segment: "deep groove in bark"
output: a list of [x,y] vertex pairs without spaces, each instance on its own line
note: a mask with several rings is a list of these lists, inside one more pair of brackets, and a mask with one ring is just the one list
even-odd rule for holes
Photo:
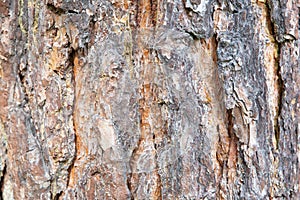
[[133,200],[134,199],[132,191],[132,186],[131,182],[132,172],[130,172],[129,174],[128,172],[126,183],[127,187],[129,191],[130,199]]
[[276,50],[275,63],[275,69],[277,78],[276,83],[277,87],[278,98],[277,102],[278,102],[274,119],[274,127],[276,143],[276,148],[278,149],[280,137],[280,121],[282,106],[282,101],[284,90],[284,86],[280,71],[280,64],[281,46],[282,44],[277,40],[276,33],[275,24],[271,17],[271,8],[270,3],[268,0],[266,3],[266,8],[267,14],[266,18],[268,26],[268,28],[274,39],[275,46],[277,51]]
[[78,144],[75,125],[74,118],[74,114],[73,117],[73,121],[74,137],[75,149],[75,153],[71,163],[68,169],[68,178],[66,188],[67,190],[70,184],[70,178],[72,170],[74,170],[74,166],[75,162],[77,159],[77,144]]
[[54,196],[54,200],[59,200],[60,197],[63,193],[63,191],[61,191]]
[[228,109],[226,115],[227,113],[227,128],[228,134],[231,139],[234,137],[233,128],[234,123],[233,122],[233,113],[232,115],[233,109]]
[[67,13],[66,12],[64,9],[56,7],[52,4],[48,3],[47,5],[46,3],[47,9],[48,9],[54,13],[59,15]]
[[136,147],[132,152],[131,156],[129,161],[130,171],[127,176],[127,183],[126,181],[127,187],[130,193],[131,199],[134,199],[134,195],[135,193],[131,180],[133,178],[133,174],[135,174],[134,170],[133,172],[135,165],[135,157],[137,156],[137,152],[141,144],[141,140],[140,138]]
[[79,145],[78,143],[78,139],[76,127],[75,120],[75,114],[76,96],[76,79],[74,70],[75,64],[74,62],[75,60],[76,55],[78,54],[76,50],[74,50],[71,46],[71,51],[69,54],[69,64],[72,69],[72,80],[74,88],[73,106],[72,111],[73,124],[74,138],[74,146],[75,150],[73,158],[70,165],[68,169],[68,178],[66,188],[67,190],[70,184],[71,174],[74,169],[75,169],[74,166],[76,159],[77,161],[78,151],[77,146]]
[[0,177],[0,200],[4,200],[3,194],[4,190],[4,182],[5,176],[7,172],[6,170],[7,168],[6,162],[5,164],[2,172],[2,177]]
[[282,106],[282,103],[284,91],[284,86],[280,71],[280,61],[281,45],[282,44],[278,43],[277,56],[276,62],[277,68],[276,73],[278,78],[277,82],[278,86],[278,94],[279,92],[278,99],[278,106],[275,118],[275,125],[274,123],[275,129],[275,136],[277,144],[277,150],[279,146],[280,134],[280,122]]
[[46,3],[47,9],[48,9],[54,13],[58,15],[67,14],[80,14],[80,12],[75,10],[65,10],[61,8],[57,7],[52,4],[48,3],[47,5]]

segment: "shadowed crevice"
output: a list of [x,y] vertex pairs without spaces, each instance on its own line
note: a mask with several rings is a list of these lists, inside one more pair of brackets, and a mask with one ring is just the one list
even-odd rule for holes
[[266,19],[269,31],[275,39],[274,42],[276,50],[275,63],[275,70],[277,78],[275,84],[278,86],[274,88],[278,90],[276,92],[278,95],[277,103],[276,107],[276,111],[274,119],[274,127],[276,143],[276,148],[278,149],[280,137],[280,121],[282,106],[282,102],[284,91],[284,87],[283,80],[281,76],[280,68],[280,64],[281,46],[282,46],[281,42],[279,42],[276,33],[277,35],[276,25],[271,15],[272,10],[271,9],[270,1],[266,1],[266,8],[267,14]]
[[282,108],[282,104],[284,91],[285,90],[284,87],[283,80],[281,76],[280,69],[280,58],[281,48],[281,44],[278,44],[277,55],[276,61],[276,65],[277,67],[276,72],[278,79],[277,78],[278,90],[278,103],[277,107],[276,112],[274,123],[275,135],[277,147],[276,146],[277,150],[279,146],[280,134],[280,122]]
[[4,167],[2,173],[2,177],[0,177],[0,200],[4,200],[3,194],[4,190],[4,180],[7,173],[7,166],[5,162]]
[[67,10],[57,7],[52,4],[48,3],[49,4],[46,4],[48,10],[49,10],[58,15],[69,14],[69,13],[72,14],[80,14],[80,12],[75,10]]
[[68,178],[67,182],[66,189],[68,189],[70,185],[71,177],[72,172],[75,170],[74,166],[75,162],[77,159],[78,149],[79,143],[77,134],[78,134],[77,132],[75,120],[75,116],[76,94],[76,79],[74,69],[75,63],[75,59],[77,52],[71,46],[71,50],[69,53],[69,65],[72,69],[72,81],[74,89],[73,105],[72,110],[72,117],[74,137],[74,145],[75,151],[70,165],[68,169]]

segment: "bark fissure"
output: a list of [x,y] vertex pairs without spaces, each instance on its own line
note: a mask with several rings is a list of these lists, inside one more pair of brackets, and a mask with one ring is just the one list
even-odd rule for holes
[[276,77],[275,84],[275,93],[277,93],[278,94],[276,102],[277,102],[274,119],[273,119],[275,135],[276,144],[276,148],[277,150],[279,146],[280,134],[280,121],[282,106],[282,100],[284,92],[284,87],[283,80],[281,76],[280,67],[281,48],[281,44],[282,45],[280,41],[278,41],[278,37],[276,36],[277,32],[275,23],[271,16],[271,8],[270,3],[268,0],[266,3],[266,11],[267,15],[266,16],[266,20],[268,27],[269,31],[273,37],[274,38],[273,42],[276,49],[275,54],[276,52],[275,59],[275,64],[274,68]]
[[[229,109],[227,112],[228,126],[229,139],[230,139],[228,156],[227,165],[228,169],[229,169],[228,173],[231,170],[235,171],[238,157],[238,153],[240,149],[239,142],[240,144],[239,139],[236,134],[234,129],[235,121],[233,113],[233,109]],[[228,178],[229,179],[234,177],[235,176],[230,176],[230,174],[228,174]],[[234,180],[228,180],[228,182],[232,184]],[[240,109],[238,108],[233,108],[236,109]]]
[[77,133],[76,129],[74,125],[74,118],[73,120],[74,131],[74,135],[75,151],[74,158],[72,160],[70,165],[68,169],[68,179],[67,183],[66,188],[69,188],[71,179],[71,174],[75,169],[74,165],[76,160],[77,160],[77,150],[78,146],[77,148],[78,144]]
[[132,172],[129,172],[127,176],[126,185],[128,189],[130,198],[132,200],[134,199],[133,194],[134,191],[132,191],[132,185],[131,180],[132,176]]
[[235,134],[234,133],[233,128],[234,124],[233,115],[233,109],[227,109],[227,114],[226,112],[227,116],[227,129],[228,135],[230,139],[233,139]]
[[61,8],[57,7],[56,7],[52,4],[48,3],[47,5],[47,9],[51,11],[56,14],[61,15],[61,14],[65,14],[65,10]]
[[6,131],[1,119],[0,120],[0,156],[0,168],[1,166],[0,171],[0,200],[3,199],[4,199],[3,194],[4,190],[5,180],[7,173],[7,156],[8,152],[7,143],[7,138]]
[[136,190],[138,188],[134,188],[134,186],[131,180],[134,177],[132,176],[138,172],[135,171],[136,161],[136,157],[138,156],[137,151],[138,153],[138,149],[141,145],[141,143],[142,141],[140,137],[136,146],[133,151],[132,150],[131,156],[129,160],[129,164],[130,170],[128,174],[127,175],[127,179],[126,184],[130,194],[132,200],[133,198],[134,200],[134,196],[136,192]]
[[54,13],[58,15],[69,14],[69,13],[72,14],[80,14],[80,12],[76,10],[66,10],[59,7],[57,7],[52,4],[48,3],[47,5],[46,3],[47,9],[48,9]]
[[7,173],[6,169],[7,171],[7,166],[5,161],[2,173],[2,176],[0,178],[0,200],[4,200],[3,194],[4,192],[4,181]]
[[284,91],[285,90],[284,87],[283,80],[281,76],[280,67],[280,61],[281,45],[282,44],[278,43],[278,48],[276,62],[277,67],[276,72],[278,79],[277,78],[278,91],[277,91],[279,95],[278,96],[278,103],[275,116],[275,125],[274,123],[275,129],[276,146],[277,150],[279,146],[280,134],[280,126],[281,126],[280,122],[282,106],[282,102]]
[[78,148],[80,144],[79,145],[77,127],[75,120],[75,116],[76,108],[75,110],[76,104],[76,80],[74,68],[75,68],[75,59],[77,55],[78,57],[78,50],[76,50],[71,47],[69,48],[71,48],[71,52],[70,52],[68,57],[69,61],[69,64],[72,69],[71,74],[72,72],[72,79],[74,90],[73,104],[72,111],[72,122],[74,134],[75,151],[70,165],[68,169],[68,177],[67,184],[66,188],[69,188],[71,179],[72,173],[74,173],[75,169],[75,166],[74,166],[78,156]]
[[55,192],[54,194],[51,189],[50,194],[50,199],[53,200],[58,200],[60,196],[61,196],[63,192],[61,191],[58,193]]

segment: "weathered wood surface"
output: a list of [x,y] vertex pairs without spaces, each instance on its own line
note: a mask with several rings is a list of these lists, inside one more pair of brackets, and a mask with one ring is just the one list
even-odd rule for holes
[[226,199],[300,199],[300,120],[299,16],[300,2],[296,0],[259,0],[255,1],[211,0],[102,0],[96,1],[80,0],[0,0],[0,199]]

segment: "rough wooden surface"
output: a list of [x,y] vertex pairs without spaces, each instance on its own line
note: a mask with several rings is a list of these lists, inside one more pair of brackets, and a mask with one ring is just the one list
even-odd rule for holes
[[226,199],[300,199],[300,119],[299,13],[300,5],[299,0],[260,0],[254,1],[234,0],[101,0],[97,1],[79,0],[0,0],[0,199]]

